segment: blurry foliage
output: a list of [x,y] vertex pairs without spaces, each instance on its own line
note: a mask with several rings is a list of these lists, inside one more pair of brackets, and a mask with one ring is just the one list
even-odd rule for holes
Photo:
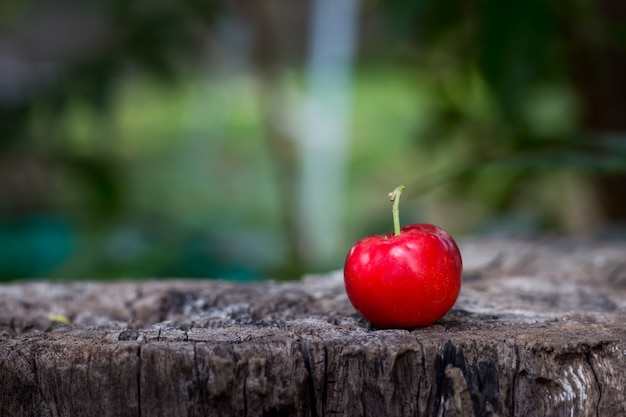
[[[179,82],[191,64],[198,64],[202,57],[202,34],[211,24],[218,9],[217,2],[192,0],[169,1],[69,0],[51,1],[19,1],[7,0],[0,7],[0,117],[0,275],[0,279],[47,275],[64,263],[70,254],[79,256],[98,234],[98,228],[106,229],[128,209],[128,198],[134,191],[126,184],[127,168],[119,159],[117,133],[110,123],[121,82],[135,74],[150,77],[165,85]],[[97,127],[89,130],[88,149],[76,143],[80,135],[72,118],[78,108],[82,110],[80,123],[88,126],[90,118]],[[95,264],[103,276],[124,271]],[[101,243],[95,251],[103,252]]]
[[[249,280],[287,269],[292,277],[302,272],[303,265],[290,265],[294,236],[285,238],[286,183],[294,182],[288,172],[298,163],[283,137],[273,142],[262,137],[289,131],[291,114],[273,114],[299,102],[302,93],[301,70],[293,52],[284,55],[286,27],[272,28],[291,16],[267,12],[275,6],[252,1],[147,0],[4,0],[0,8],[0,280],[39,276],[83,278],[166,276],[215,277]],[[349,240],[390,229],[387,193],[401,181],[408,187],[402,221],[433,221],[458,234],[503,228],[502,218],[524,230],[567,230],[564,212],[575,198],[583,207],[592,194],[567,191],[572,181],[586,191],[594,175],[626,173],[626,146],[622,137],[586,133],[590,111],[589,91],[581,88],[596,83],[577,62],[588,51],[626,51],[626,26],[600,7],[612,2],[531,0],[508,2],[495,0],[373,0],[364,3],[366,15],[386,16],[373,30],[380,41],[361,45],[362,59],[355,72],[353,130],[346,223]],[[243,62],[221,71],[207,68],[207,58],[229,58],[207,53],[207,42],[225,22],[225,12],[238,15],[229,29],[242,32],[222,44]],[[623,114],[620,106],[610,106],[605,113]]]
[[[547,172],[576,171],[594,175],[626,173],[625,141],[593,136],[595,132],[585,132],[583,122],[590,112],[589,91],[596,87],[597,80],[585,72],[581,76],[587,90],[579,88],[581,61],[591,60],[593,66],[607,65],[601,61],[594,62],[594,54],[611,53],[618,56],[626,51],[623,20],[612,16],[613,8],[624,15],[624,8],[610,0],[597,2],[582,0],[573,2],[534,0],[511,2],[488,0],[440,2],[433,0],[387,1],[379,2],[388,12],[393,33],[410,45],[411,60],[423,75],[432,79],[439,107],[432,117],[437,121],[428,132],[416,138],[426,152],[436,156],[440,151],[445,156],[453,146],[464,155],[451,155],[449,163],[425,181],[421,177],[414,183],[415,189],[425,191],[448,183],[451,194],[479,200],[493,215],[510,212],[519,204],[519,194],[528,189],[528,184],[544,182]],[[617,103],[623,106],[622,90],[616,89],[613,94],[614,102],[594,103],[607,107],[606,113]],[[592,126],[600,130],[613,131],[615,126]],[[550,227],[562,228],[558,221]],[[582,43],[590,49],[579,48]]]

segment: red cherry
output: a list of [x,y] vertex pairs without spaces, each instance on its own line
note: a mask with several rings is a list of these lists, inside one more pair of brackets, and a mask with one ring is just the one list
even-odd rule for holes
[[[432,324],[445,315],[454,305],[460,292],[462,272],[462,258],[458,247],[453,238],[441,228],[428,224],[414,224],[400,228],[395,228],[397,232],[366,237],[357,242],[348,253],[344,268],[344,279],[347,295],[356,310],[375,326],[382,328],[410,328]],[[393,193],[394,205],[394,222],[397,226],[397,198],[404,187],[399,188]]]

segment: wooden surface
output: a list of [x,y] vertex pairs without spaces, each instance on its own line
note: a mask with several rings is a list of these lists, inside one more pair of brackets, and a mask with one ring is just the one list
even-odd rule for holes
[[0,286],[0,416],[9,416],[463,416],[626,416],[626,244],[615,242],[545,239],[541,240],[475,240],[460,242],[466,268],[460,298],[452,311],[433,326],[411,330],[379,330],[371,328],[353,309],[345,296],[341,273],[307,278],[298,283],[239,285],[211,280],[60,284],[32,282]]

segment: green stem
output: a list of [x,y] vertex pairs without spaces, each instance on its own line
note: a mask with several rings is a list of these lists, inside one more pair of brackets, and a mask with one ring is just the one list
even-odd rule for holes
[[394,228],[394,232],[395,236],[400,236],[400,230],[399,207],[399,202],[401,193],[405,190],[405,186],[401,185],[388,194],[390,198],[393,203],[392,210]]

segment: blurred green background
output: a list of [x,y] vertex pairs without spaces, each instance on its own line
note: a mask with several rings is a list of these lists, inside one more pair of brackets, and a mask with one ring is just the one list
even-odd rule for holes
[[576,234],[623,238],[626,215],[626,4],[620,0],[531,0],[507,2],[496,0],[344,0],[265,0],[4,0],[0,5],[0,281],[27,278],[72,279],[117,279],[163,277],[205,277],[237,280],[284,279],[340,268],[351,244],[365,235],[391,231],[391,206],[386,194],[401,183],[408,186],[401,203],[402,222],[434,222],[456,236]]

